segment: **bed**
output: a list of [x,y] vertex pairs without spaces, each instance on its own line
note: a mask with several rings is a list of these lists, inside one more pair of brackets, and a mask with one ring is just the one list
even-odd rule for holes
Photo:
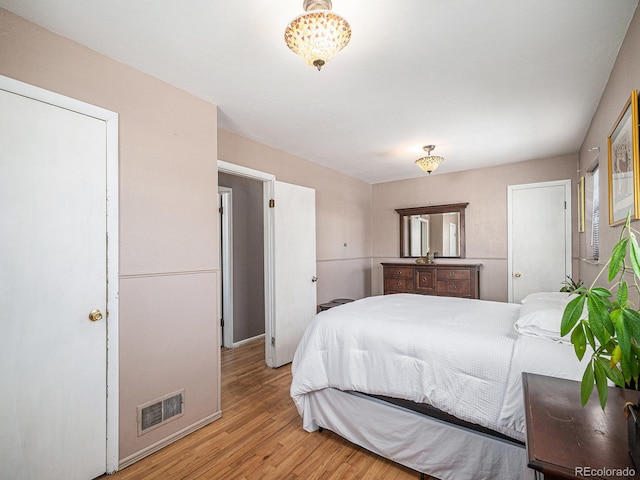
[[552,292],[531,295],[518,304],[469,299],[402,294],[369,297],[319,313],[307,328],[293,359],[291,395],[303,421],[303,428],[311,432],[323,427],[368,450],[418,471],[443,480],[514,479],[535,478],[527,465],[522,387],[522,371],[579,380],[585,367],[576,359],[571,343],[559,335],[560,317],[570,296]]

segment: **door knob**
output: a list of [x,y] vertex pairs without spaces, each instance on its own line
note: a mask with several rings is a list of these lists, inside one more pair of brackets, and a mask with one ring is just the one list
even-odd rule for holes
[[517,278],[520,278],[521,277],[521,273],[519,272],[518,272],[513,275]]
[[103,316],[100,310],[96,309],[93,309],[89,314],[89,319],[93,322],[95,322],[100,321],[103,317]]
[[314,276],[312,276],[311,281],[315,283],[316,282],[318,281],[318,277]]

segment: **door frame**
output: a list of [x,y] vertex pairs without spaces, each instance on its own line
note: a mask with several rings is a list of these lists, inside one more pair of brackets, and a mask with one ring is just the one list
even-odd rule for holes
[[535,188],[539,188],[563,186],[565,195],[565,271],[570,277],[572,274],[572,227],[571,191],[571,179],[532,183],[528,184],[508,185],[508,257],[507,261],[508,271],[508,302],[513,302],[514,297],[513,284],[513,256],[512,239],[513,231],[513,191]]
[[274,367],[274,347],[271,341],[275,327],[275,244],[274,238],[275,234],[273,212],[269,205],[269,201],[273,199],[275,187],[275,175],[220,160],[217,160],[218,172],[249,178],[263,183],[264,241],[264,276],[265,310],[265,361],[268,367]]
[[233,216],[232,189],[228,187],[218,186],[218,194],[220,197],[220,206],[223,210],[221,224],[221,243],[220,250],[221,256],[220,261],[222,272],[222,280],[221,284],[222,292],[222,316],[224,323],[222,339],[222,346],[229,348],[233,347],[233,273]]
[[107,249],[106,253],[107,267],[107,318],[106,325],[107,365],[106,386],[107,396],[106,400],[107,418],[106,458],[105,473],[112,473],[118,470],[119,432],[119,333],[119,239],[118,206],[119,202],[118,165],[119,160],[118,149],[118,114],[114,112],[7,77],[0,75],[0,89],[101,120],[105,122],[106,134],[106,211]]

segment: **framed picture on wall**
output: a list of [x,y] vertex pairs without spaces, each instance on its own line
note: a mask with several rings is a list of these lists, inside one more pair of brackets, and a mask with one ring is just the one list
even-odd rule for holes
[[634,90],[631,94],[608,137],[608,158],[609,174],[608,178],[609,202],[609,225],[615,225],[625,221],[629,212],[634,220],[639,219],[639,178],[640,174],[638,138],[638,91]]

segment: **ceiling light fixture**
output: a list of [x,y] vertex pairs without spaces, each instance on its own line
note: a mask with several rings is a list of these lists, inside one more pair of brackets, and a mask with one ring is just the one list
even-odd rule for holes
[[293,19],[286,29],[284,37],[287,45],[293,52],[301,56],[309,66],[314,66],[320,71],[321,67],[330,61],[333,56],[347,45],[351,37],[351,29],[346,20],[330,11],[332,7],[332,0],[304,0],[303,6],[305,13]]
[[414,162],[424,171],[430,174],[433,171],[444,161],[444,158],[440,156],[431,156],[431,150],[435,149],[435,145],[428,145],[423,147],[423,150],[427,152],[427,156],[420,158]]

